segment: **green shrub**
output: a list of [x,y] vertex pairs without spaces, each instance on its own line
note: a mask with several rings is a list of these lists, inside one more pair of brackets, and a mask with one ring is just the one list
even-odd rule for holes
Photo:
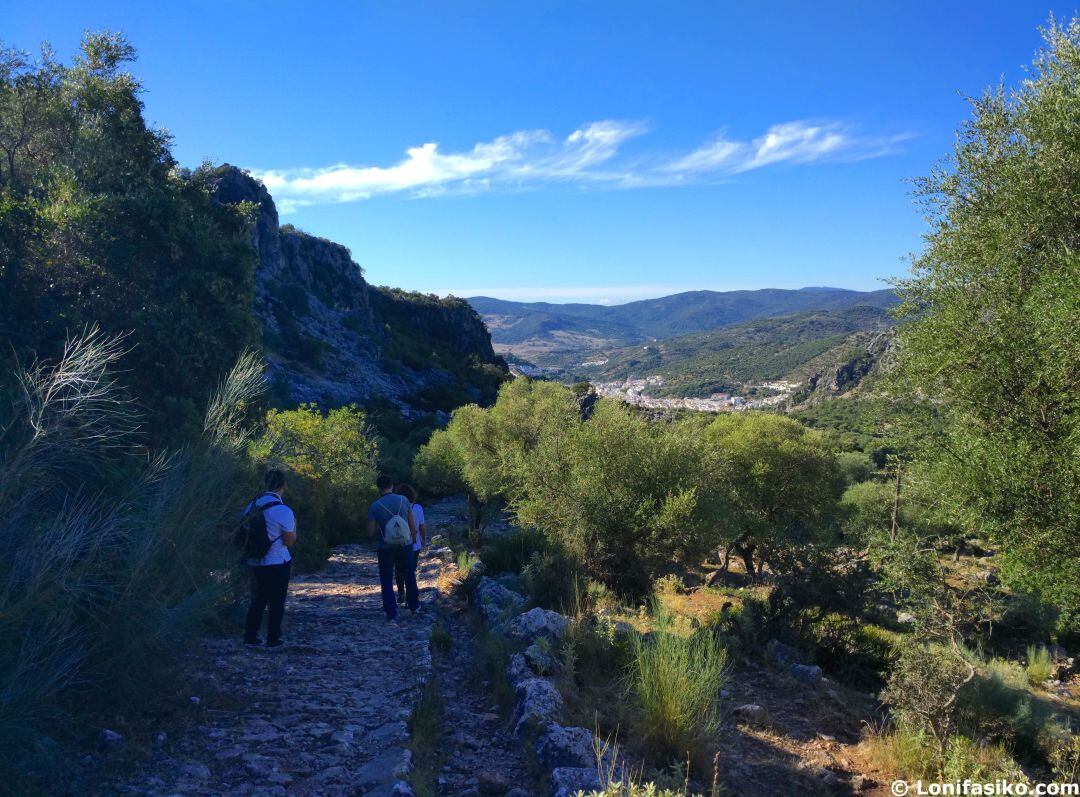
[[715,635],[706,631],[687,636],[680,636],[670,632],[668,619],[661,614],[658,618],[660,630],[646,637],[635,635],[631,636],[631,659],[629,667],[628,692],[637,710],[636,735],[644,748],[659,760],[701,755],[709,737],[716,732],[720,723],[720,691],[727,679],[727,651]]
[[294,410],[282,411],[272,410],[266,417],[266,432],[250,446],[252,458],[261,465],[285,465],[296,477],[291,481],[289,500],[298,518],[298,540],[295,551],[300,569],[309,569],[321,565],[332,545],[366,540],[365,522],[368,506],[376,496],[374,484],[378,451],[364,414],[358,407],[348,406],[324,412],[311,405],[304,405]]
[[845,483],[848,487],[868,480],[874,472],[874,466],[867,454],[860,452],[842,452],[836,456],[838,466],[843,476]]
[[577,564],[563,551],[557,546],[550,546],[542,551],[534,551],[529,560],[521,572],[529,593],[540,606],[572,614],[578,613],[581,591],[581,578],[578,574]]
[[830,613],[814,619],[810,623],[811,641],[815,647],[817,663],[829,672],[837,674],[846,682],[869,688],[878,687],[889,667],[896,658],[899,635],[881,627],[838,613]]
[[480,558],[491,573],[509,572],[520,573],[527,563],[530,562],[534,553],[543,553],[549,547],[545,539],[540,533],[533,530],[519,530],[512,533],[493,537],[486,541],[480,553]]
[[663,595],[676,595],[686,593],[686,587],[682,579],[677,574],[667,574],[657,579],[654,583],[653,589],[656,594]]
[[1045,753],[1048,762],[1051,766],[1055,776],[1060,782],[1073,783],[1080,779],[1080,735],[1065,723],[1051,723],[1044,729],[1039,741],[1039,746]]
[[907,640],[900,646],[898,659],[890,675],[883,697],[890,705],[899,725],[912,730],[922,730],[930,733],[941,745],[956,728],[957,696],[960,688],[974,678],[974,666],[956,650],[942,646],[925,644],[916,640]]
[[1047,648],[1030,644],[1027,649],[1027,656],[1026,673],[1028,681],[1032,686],[1039,686],[1052,676],[1054,669],[1053,660]]
[[1035,697],[1029,690],[1028,678],[1024,668],[1014,662],[997,659],[987,663],[985,673],[980,671],[979,675],[962,690],[957,701],[957,724],[961,731],[972,738],[978,737],[1005,743],[1020,754],[1045,758],[1045,751],[1041,750],[1039,741],[1044,731],[1053,721],[1053,705]]

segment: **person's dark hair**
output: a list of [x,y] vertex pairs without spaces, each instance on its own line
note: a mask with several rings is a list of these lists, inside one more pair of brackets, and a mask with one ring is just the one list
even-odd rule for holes
[[417,494],[415,489],[410,484],[401,484],[396,487],[395,491],[396,493],[405,497],[409,500],[410,504],[416,503]]
[[394,483],[392,478],[387,475],[383,474],[378,476],[376,483],[377,487],[381,492],[392,488]]
[[264,479],[264,483],[266,491],[275,491],[285,486],[286,482],[286,477],[285,472],[281,469],[274,468],[267,471]]

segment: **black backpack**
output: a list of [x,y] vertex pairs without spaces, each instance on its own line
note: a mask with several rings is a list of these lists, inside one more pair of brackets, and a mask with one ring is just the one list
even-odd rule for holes
[[238,547],[243,549],[245,557],[252,559],[262,559],[268,552],[274,541],[269,538],[268,529],[265,517],[265,511],[273,507],[283,505],[283,501],[276,499],[261,505],[257,505],[257,499],[251,503],[251,508],[245,515],[237,532],[235,541]]

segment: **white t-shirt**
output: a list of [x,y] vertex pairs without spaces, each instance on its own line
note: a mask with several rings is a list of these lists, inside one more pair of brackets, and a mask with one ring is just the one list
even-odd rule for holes
[[[296,528],[294,512],[287,506],[282,504],[265,510],[264,515],[266,521],[268,538],[273,541],[266,555],[261,559],[249,559],[249,564],[253,566],[272,565],[282,564],[291,561],[291,555],[281,538],[285,532],[295,532]],[[263,506],[268,503],[282,500],[279,496],[273,493],[266,493],[253,501],[254,506]],[[244,513],[250,511],[253,507],[250,503]]]
[[415,503],[411,506],[414,521],[417,531],[417,536],[411,548],[415,551],[420,551],[422,548],[420,526],[425,523],[424,511],[420,504]]

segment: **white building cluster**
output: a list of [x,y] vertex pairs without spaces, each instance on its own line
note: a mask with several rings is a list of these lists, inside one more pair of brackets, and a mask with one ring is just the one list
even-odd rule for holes
[[776,393],[758,399],[724,393],[715,393],[706,398],[688,397],[658,397],[647,395],[646,390],[651,387],[662,387],[666,384],[664,378],[656,375],[643,378],[631,378],[624,381],[593,383],[592,386],[598,395],[621,400],[629,404],[648,408],[663,409],[683,409],[704,412],[725,412],[764,408],[781,404],[800,384],[784,381],[772,381],[749,387]]

